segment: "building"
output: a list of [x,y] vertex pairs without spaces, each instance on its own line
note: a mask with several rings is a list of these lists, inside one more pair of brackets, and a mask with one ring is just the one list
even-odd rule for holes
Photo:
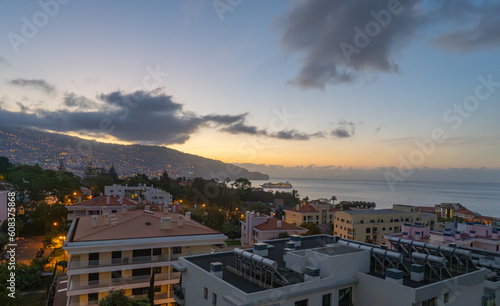
[[195,254],[210,253],[212,245],[221,244],[228,238],[220,233],[191,220],[189,212],[186,216],[139,210],[129,211],[124,210],[116,213],[80,217],[73,221],[63,246],[70,256],[68,263],[67,275],[69,276],[67,292],[67,305],[94,305],[112,290],[124,289],[126,296],[140,296],[147,295],[152,273],[154,274],[155,305],[173,305],[171,284],[179,282],[180,274],[173,266],[179,257]]
[[116,196],[108,196],[100,195],[102,196],[95,197],[89,200],[83,202],[79,202],[73,205],[67,205],[66,207],[69,212],[68,216],[68,220],[73,220],[80,217],[92,215],[102,215],[105,213],[112,214],[120,212],[124,209],[128,211],[138,209],[139,207],[138,203],[134,201],[127,198]]
[[314,223],[318,225],[326,223],[333,223],[335,212],[339,210],[329,204],[318,203],[299,205],[298,203],[294,208],[286,209],[284,210],[285,214],[285,222],[295,225],[299,225],[303,223]]
[[153,187],[140,184],[137,186],[130,186],[126,185],[124,186],[115,184],[112,186],[105,186],[105,195],[110,195],[125,197],[133,199],[142,198],[151,202],[154,204],[172,204],[172,195],[167,192]]
[[265,215],[261,215],[258,213],[246,212],[246,216],[245,221],[240,221],[241,225],[241,245],[251,245],[256,242],[270,239],[279,238],[280,234],[285,234],[289,236],[294,235],[300,235],[305,234],[308,230],[295,225],[290,224],[282,220]]
[[490,295],[486,296],[484,282],[487,270],[475,268],[471,263],[472,259],[469,252],[464,252],[463,261],[452,270],[447,268],[445,258],[416,252],[407,254],[385,249],[372,245],[363,244],[326,235],[318,235],[268,241],[254,245],[253,249],[235,249],[229,252],[183,257],[174,265],[182,274],[182,281],[174,286],[174,299],[181,305],[213,306],[272,305],[288,306],[323,305],[347,306],[398,305],[418,306],[425,305],[480,305],[485,298],[490,299]]
[[[363,242],[367,242],[376,244],[380,244],[384,242],[383,235],[397,232],[401,232],[404,223],[421,223],[424,217],[420,213],[414,212],[408,212],[392,209],[382,209],[378,210],[366,209],[355,209],[351,210],[339,211],[335,212],[334,234],[346,239],[350,239]],[[436,216],[427,214],[426,218],[435,218],[435,222],[437,222]]]

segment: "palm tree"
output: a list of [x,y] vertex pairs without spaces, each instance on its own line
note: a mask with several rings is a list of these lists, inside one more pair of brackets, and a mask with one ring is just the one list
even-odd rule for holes
[[336,204],[334,203],[337,199],[338,198],[334,195],[331,197],[332,203],[332,205]]

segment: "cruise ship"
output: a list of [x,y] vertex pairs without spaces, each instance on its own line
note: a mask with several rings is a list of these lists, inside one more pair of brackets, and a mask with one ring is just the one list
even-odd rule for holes
[[271,183],[273,182],[266,183],[262,185],[260,185],[264,188],[281,188],[288,189],[292,188],[292,186],[288,181],[285,183],[280,182],[278,183]]

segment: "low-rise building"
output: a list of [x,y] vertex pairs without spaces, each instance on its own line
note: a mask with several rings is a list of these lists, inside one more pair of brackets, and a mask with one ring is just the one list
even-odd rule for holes
[[65,205],[69,212],[68,216],[68,220],[73,220],[80,217],[92,215],[102,215],[105,213],[112,214],[120,212],[124,210],[130,211],[131,210],[135,210],[139,208],[139,204],[137,202],[124,197],[116,196],[107,196],[101,195],[88,200],[71,205]]
[[317,225],[327,223],[333,223],[335,212],[339,210],[329,204],[318,203],[306,204],[302,205],[298,204],[293,208],[287,209],[284,210],[285,214],[285,221],[291,224],[298,225],[305,223],[313,223]]
[[179,282],[180,273],[173,265],[180,256],[206,253],[210,253],[213,245],[220,245],[228,238],[224,235],[192,220],[189,215],[171,214],[139,210],[125,211],[116,213],[81,217],[73,221],[63,246],[70,256],[67,271],[68,278],[67,297],[67,305],[95,305],[101,299],[107,296],[110,290],[124,289],[126,296],[137,297],[147,295],[153,273],[154,273],[154,305],[175,305],[172,295],[172,284]]
[[239,249],[215,254],[181,257],[176,267],[182,274],[182,281],[174,286],[174,299],[181,305],[213,306],[272,305],[294,306],[317,305],[355,306],[392,305],[424,306],[431,305],[480,305],[485,296],[484,285],[486,270],[476,268],[472,265],[465,267],[473,259],[468,257],[451,272],[447,267],[445,258],[419,253],[405,254],[371,245],[362,244],[326,235],[293,237],[254,244],[254,248],[245,250]]
[[[376,244],[380,244],[384,242],[383,235],[391,233],[400,232],[401,228],[404,223],[422,223],[423,217],[420,213],[414,212],[403,211],[392,209],[382,209],[378,210],[366,209],[351,209],[353,210],[338,211],[335,213],[334,234],[346,239],[350,239],[363,242],[367,242]],[[438,219],[433,215],[429,215],[425,217],[433,218]]]
[[11,191],[6,190],[4,191],[0,191],[0,225],[7,219],[8,215],[8,209],[7,211],[8,205],[8,196],[10,192]]
[[284,234],[289,236],[294,235],[300,235],[305,234],[308,230],[295,225],[290,224],[282,220],[272,217],[266,215],[262,215],[258,213],[247,212],[246,217],[244,221],[240,221],[241,225],[241,245],[252,245],[256,242],[270,239],[279,238],[280,234]]

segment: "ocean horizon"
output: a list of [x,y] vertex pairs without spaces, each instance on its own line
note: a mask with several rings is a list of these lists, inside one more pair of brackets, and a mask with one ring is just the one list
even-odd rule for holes
[[[298,191],[301,199],[307,196],[311,200],[322,198],[330,199],[334,194],[337,198],[336,204],[342,201],[359,201],[376,202],[376,209],[392,208],[393,204],[404,204],[420,206],[433,206],[440,203],[459,203],[484,216],[500,217],[500,183],[456,182],[424,182],[410,181],[398,182],[391,187],[386,181],[364,180],[315,179],[285,178],[272,178],[268,180],[252,180],[252,186],[257,187],[267,182],[290,182],[294,189]],[[291,189],[271,189],[274,190],[291,191]]]

